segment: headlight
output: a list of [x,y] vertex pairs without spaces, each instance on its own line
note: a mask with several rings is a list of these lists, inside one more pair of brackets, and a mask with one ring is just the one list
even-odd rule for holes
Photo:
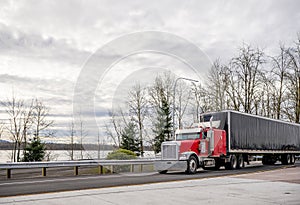
[[179,159],[180,160],[187,160],[188,159],[188,155],[183,153],[184,154],[180,154]]

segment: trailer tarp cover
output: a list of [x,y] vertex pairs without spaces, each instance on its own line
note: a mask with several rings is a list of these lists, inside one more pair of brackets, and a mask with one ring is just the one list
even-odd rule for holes
[[230,141],[230,149],[264,150],[300,150],[300,125],[298,124],[285,122],[247,114],[241,113],[234,111],[224,111],[220,112],[208,114],[203,115],[203,121],[209,121],[210,117],[213,116],[213,121],[220,121],[220,125],[218,128],[226,131],[226,133],[229,133]]

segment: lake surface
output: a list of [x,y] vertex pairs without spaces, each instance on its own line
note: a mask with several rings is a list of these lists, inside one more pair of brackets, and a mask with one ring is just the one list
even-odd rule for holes
[[[71,151],[69,150],[47,150],[48,160],[51,161],[58,161],[71,160],[70,155]],[[0,150],[0,163],[9,162],[11,162],[12,150]],[[98,159],[98,151],[96,150],[83,150],[82,155],[83,155],[83,159]],[[112,150],[104,150],[99,152],[100,158],[101,159],[105,159],[109,152],[112,152]],[[79,150],[74,150],[74,160],[78,160],[81,159],[81,151]],[[154,152],[152,151],[145,151],[144,156],[144,157],[149,158],[154,158],[155,156]]]

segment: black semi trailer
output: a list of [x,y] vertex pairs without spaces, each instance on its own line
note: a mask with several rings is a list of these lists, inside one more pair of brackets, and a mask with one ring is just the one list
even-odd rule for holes
[[226,148],[227,156],[240,154],[244,156],[244,160],[247,160],[249,155],[263,155],[262,163],[270,165],[279,160],[284,164],[294,164],[295,160],[295,156],[300,154],[300,124],[292,123],[268,118],[234,111],[223,111],[219,112],[204,114],[200,117],[202,122],[209,122],[212,118],[215,123],[217,129],[225,130],[226,134],[226,142],[227,146]]

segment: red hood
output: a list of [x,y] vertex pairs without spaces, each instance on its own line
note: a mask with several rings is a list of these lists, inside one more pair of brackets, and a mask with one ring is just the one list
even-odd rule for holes
[[197,140],[186,140],[180,141],[181,145],[180,146],[180,153],[186,152],[188,151],[192,151],[198,154],[200,154],[199,151],[199,147],[200,139],[195,139]]

